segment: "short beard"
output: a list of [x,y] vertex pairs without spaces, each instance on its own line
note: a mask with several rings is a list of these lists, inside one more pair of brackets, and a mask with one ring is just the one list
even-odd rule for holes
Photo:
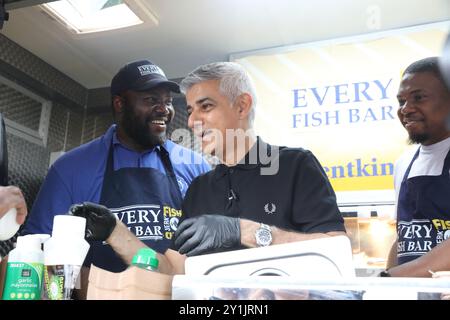
[[123,112],[122,125],[124,130],[128,136],[145,149],[150,149],[158,145],[162,145],[166,140],[166,134],[162,133],[159,135],[155,135],[150,132],[148,123],[152,120],[149,116],[142,124],[142,120],[137,119],[131,110],[133,108],[127,104],[123,108]]
[[429,135],[425,133],[421,134],[410,134],[409,136],[408,143],[412,145],[413,144],[421,144],[429,140]]

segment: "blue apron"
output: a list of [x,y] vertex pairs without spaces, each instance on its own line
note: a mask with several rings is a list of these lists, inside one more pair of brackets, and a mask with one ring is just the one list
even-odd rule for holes
[[419,155],[419,149],[414,156],[406,171],[401,184],[397,209],[397,225],[398,241],[397,250],[398,264],[402,264],[415,259],[427,253],[438,244],[450,237],[450,179],[449,175],[450,163],[450,151],[447,153],[441,175],[437,176],[418,176],[407,179],[412,165]]
[[[181,207],[182,197],[168,152],[161,146],[154,148],[159,155],[166,171],[167,175],[154,168],[124,168],[114,171],[113,148],[111,143],[109,151],[100,200],[100,204],[107,207],[124,223],[128,226],[129,230],[148,246],[161,253],[165,252],[171,245],[172,238],[182,214]],[[90,250],[85,261],[85,265],[90,266],[90,262],[100,268],[114,272],[122,272],[127,266],[115,253],[109,245],[100,241],[92,241]]]

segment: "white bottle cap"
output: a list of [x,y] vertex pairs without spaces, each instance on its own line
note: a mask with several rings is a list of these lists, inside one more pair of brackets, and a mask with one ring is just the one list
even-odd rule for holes
[[33,235],[27,235],[23,236],[19,236],[17,239],[16,248],[18,248],[36,251],[40,251],[41,249],[41,244],[42,242],[40,238]]
[[54,218],[53,225],[52,238],[73,238],[84,239],[85,233],[86,219],[82,217],[75,216],[69,215],[56,215]]
[[16,221],[16,217],[17,213],[16,208],[11,208],[0,220],[0,240],[2,241],[7,240],[11,238],[15,235],[18,230],[20,226]]

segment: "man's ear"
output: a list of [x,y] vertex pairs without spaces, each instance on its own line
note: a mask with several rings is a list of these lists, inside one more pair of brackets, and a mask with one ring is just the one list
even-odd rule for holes
[[116,115],[122,113],[123,105],[123,98],[119,96],[114,96],[112,101],[113,103],[113,107]]
[[251,95],[247,93],[244,93],[237,97],[237,104],[239,115],[239,119],[243,119],[248,118],[252,108],[252,99]]
[[169,118],[170,122],[174,119],[175,115],[175,108],[172,108],[170,114],[170,120]]

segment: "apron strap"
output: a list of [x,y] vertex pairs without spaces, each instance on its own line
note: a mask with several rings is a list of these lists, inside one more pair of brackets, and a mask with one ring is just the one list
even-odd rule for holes
[[175,177],[174,169],[173,168],[168,151],[161,145],[160,144],[159,148],[156,148],[159,154],[164,167],[168,176],[173,177]]
[[420,151],[420,147],[419,147],[406,170],[402,180],[402,184],[405,183],[408,177],[410,171],[414,162],[418,157]]
[[169,152],[161,145],[160,144],[159,148],[156,148],[161,158],[161,160],[165,168],[166,172],[166,173],[172,182],[175,186],[177,193],[181,200],[182,202],[183,198],[182,193],[175,174],[172,163],[170,159]]
[[104,177],[106,177],[113,173],[114,171],[114,165],[113,156],[114,146],[112,140],[111,141],[108,153],[107,162]]
[[444,161],[444,165],[442,174],[444,175],[448,175],[449,174],[450,164],[450,149],[449,152],[448,152]]

